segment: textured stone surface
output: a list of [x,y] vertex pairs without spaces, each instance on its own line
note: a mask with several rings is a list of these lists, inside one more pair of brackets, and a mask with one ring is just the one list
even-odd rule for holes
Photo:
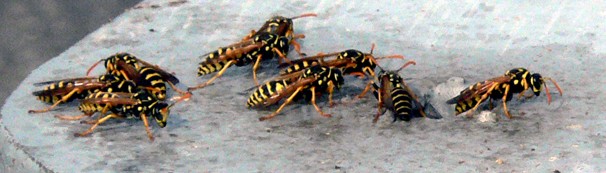
[[[286,170],[317,172],[423,171],[434,172],[452,171],[463,172],[545,172],[557,170],[564,172],[596,172],[606,170],[604,107],[604,70],[606,46],[603,19],[606,14],[605,4],[585,2],[565,3],[522,2],[510,3],[489,3],[433,1],[392,2],[388,3],[337,1],[246,2],[240,3],[193,1],[173,5],[159,1],[145,1],[88,36],[59,56],[39,67],[11,95],[2,109],[0,138],[4,170],[42,170],[61,172],[81,171],[186,172],[272,172]],[[386,115],[374,126],[371,121],[376,109],[376,101],[369,97],[353,103],[345,103],[329,109],[323,97],[320,104],[333,118],[319,117],[311,105],[300,102],[289,106],[277,118],[261,123],[256,119],[272,110],[246,110],[247,89],[253,86],[251,67],[233,67],[213,85],[195,92],[191,101],[174,106],[167,128],[152,127],[156,140],[150,143],[140,121],[122,120],[111,121],[98,128],[90,137],[76,138],[71,134],[86,130],[88,125],[57,120],[52,114],[77,115],[76,101],[53,112],[37,115],[26,114],[27,109],[47,107],[30,95],[34,82],[83,75],[87,67],[99,59],[120,51],[126,51],[150,62],[156,63],[177,74],[185,85],[193,85],[208,80],[196,76],[198,56],[238,40],[273,15],[294,16],[306,12],[315,12],[320,16],[295,21],[296,32],[308,35],[301,43],[308,54],[339,51],[351,48],[367,51],[372,43],[378,44],[374,55],[402,54],[417,61],[417,65],[409,67],[400,73],[417,92],[432,96],[431,101],[444,116],[442,120],[415,119],[410,122],[392,122]],[[448,87],[459,87],[500,75],[513,67],[526,67],[531,71],[556,79],[565,92],[563,97],[553,92],[553,102],[548,105],[544,94],[537,98],[510,102],[509,107],[515,119],[505,119],[499,106],[493,112],[502,119],[495,123],[482,123],[475,120],[453,115],[454,109],[444,104]],[[347,76],[345,86],[335,97],[340,101],[350,101],[352,96],[363,89],[363,81]],[[268,79],[276,74],[276,60],[266,61],[259,73],[260,80]],[[383,60],[384,68],[395,69],[404,61]],[[448,83],[452,76],[462,78],[467,83],[456,85],[456,77]]]

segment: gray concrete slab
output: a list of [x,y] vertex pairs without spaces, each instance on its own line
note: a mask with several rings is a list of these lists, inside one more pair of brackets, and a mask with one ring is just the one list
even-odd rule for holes
[[[139,8],[130,10],[85,38],[68,50],[33,71],[11,95],[2,109],[0,125],[4,170],[12,171],[87,172],[170,172],[371,172],[547,172],[557,170],[564,172],[598,172],[606,170],[604,107],[604,69],[606,47],[603,18],[606,14],[606,4],[594,2],[522,2],[510,3],[454,1],[367,2],[337,1],[246,2],[242,3],[194,1],[173,5],[163,1],[148,0],[141,3]],[[149,142],[140,121],[112,121],[100,127],[90,137],[78,138],[71,134],[86,130],[88,125],[57,120],[51,115],[58,114],[78,115],[74,102],[56,111],[38,115],[26,114],[27,109],[47,106],[30,95],[34,82],[82,75],[90,64],[113,53],[126,51],[175,72],[186,85],[193,85],[204,81],[210,77],[197,78],[196,72],[198,56],[238,40],[273,15],[292,16],[307,12],[317,12],[319,17],[296,20],[295,31],[308,35],[302,42],[304,51],[309,53],[338,51],[351,48],[368,50],[372,42],[377,44],[376,55],[401,54],[417,61],[417,65],[400,72],[415,91],[432,96],[430,100],[445,118],[439,120],[415,119],[410,122],[391,123],[390,118],[383,118],[375,126],[371,123],[377,101],[369,97],[354,103],[328,108],[324,98],[320,104],[333,118],[319,117],[311,105],[301,102],[288,106],[281,115],[265,123],[256,120],[273,110],[249,110],[244,106],[248,95],[244,90],[253,86],[249,67],[232,68],[214,85],[195,92],[192,100],[174,107],[167,128],[152,126],[156,141]],[[496,123],[488,123],[453,115],[454,109],[443,102],[464,86],[499,75],[514,67],[522,67],[556,79],[565,92],[563,96],[553,93],[553,102],[548,105],[545,96],[522,101],[512,101],[509,106],[515,119],[504,119],[500,107],[491,112],[502,118]],[[363,88],[363,81],[348,77],[346,86],[336,95],[337,101],[348,101]],[[277,75],[275,61],[267,61],[259,75],[262,80]],[[389,69],[395,69],[403,62],[396,60],[384,60],[383,65]]]

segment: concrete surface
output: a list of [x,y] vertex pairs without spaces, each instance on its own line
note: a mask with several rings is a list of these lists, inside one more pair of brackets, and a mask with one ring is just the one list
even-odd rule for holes
[[[39,67],[12,94],[3,108],[0,125],[4,170],[33,170],[53,172],[154,172],[371,172],[549,172],[557,170],[564,172],[598,172],[606,170],[606,148],[604,114],[604,69],[606,44],[603,19],[606,14],[606,4],[586,1],[536,2],[507,3],[456,1],[367,2],[335,1],[248,2],[242,3],[191,1],[170,6],[167,2],[150,0],[139,4],[141,8],[130,10],[85,38],[62,54]],[[35,82],[84,74],[88,65],[115,52],[126,51],[174,71],[186,85],[194,85],[211,77],[197,78],[196,72],[198,56],[238,40],[273,14],[293,16],[307,12],[315,12],[320,16],[295,21],[296,32],[308,35],[302,42],[304,51],[309,53],[338,51],[351,48],[368,50],[372,42],[377,44],[376,55],[403,54],[418,63],[401,72],[413,89],[430,96],[431,101],[444,117],[440,120],[415,119],[410,122],[391,123],[391,119],[384,117],[375,126],[371,123],[377,101],[370,97],[351,103],[345,103],[329,109],[324,98],[320,104],[334,118],[323,118],[315,112],[313,106],[301,102],[289,106],[276,118],[263,123],[256,120],[274,110],[246,110],[247,89],[253,86],[249,67],[232,68],[214,85],[196,92],[190,101],[174,107],[167,128],[152,127],[156,139],[153,143],[147,139],[141,122],[124,120],[111,121],[97,129],[91,137],[77,138],[71,134],[85,130],[89,125],[56,120],[52,114],[78,114],[75,102],[54,112],[38,115],[27,114],[25,110],[47,106],[30,95]],[[514,119],[505,119],[499,106],[493,112],[501,119],[493,123],[453,115],[454,109],[443,102],[464,86],[499,75],[514,67],[524,67],[555,79],[565,91],[563,96],[553,93],[553,102],[548,105],[544,94],[537,98],[521,101],[512,101],[509,106]],[[348,77],[344,88],[336,96],[337,100],[346,102],[363,89],[363,81]],[[266,61],[258,76],[263,80],[277,74],[275,61]],[[404,61],[384,60],[384,68],[395,69]]]

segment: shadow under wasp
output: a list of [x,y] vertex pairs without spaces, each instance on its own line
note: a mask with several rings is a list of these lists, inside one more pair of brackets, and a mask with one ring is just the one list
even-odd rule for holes
[[[506,71],[504,75],[489,79],[485,81],[479,82],[461,91],[460,94],[447,101],[448,104],[456,104],[455,109],[455,115],[459,115],[459,114],[467,111],[467,116],[471,117],[480,104],[489,98],[489,105],[492,110],[492,99],[496,100],[501,99],[503,103],[503,109],[507,118],[512,118],[512,117],[508,110],[506,102],[510,100],[515,93],[519,93],[518,98],[519,100],[523,97],[529,98],[535,96],[539,96],[542,89],[542,85],[544,86],[547,94],[548,104],[551,102],[551,96],[545,81],[550,80],[558,90],[561,96],[564,93],[557,83],[552,78],[544,77],[537,73],[531,74],[526,68],[516,68]],[[533,95],[526,96],[524,92],[532,88]]]

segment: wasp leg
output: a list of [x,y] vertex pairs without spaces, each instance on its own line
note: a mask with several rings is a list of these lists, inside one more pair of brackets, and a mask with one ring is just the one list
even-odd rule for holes
[[57,115],[53,116],[56,118],[63,120],[67,120],[72,121],[79,120],[86,117],[89,117],[93,114],[81,114],[83,115],[73,116]]
[[63,97],[52,105],[44,109],[38,110],[29,110],[28,113],[40,113],[47,112],[51,110],[57,106],[61,103],[65,102],[74,95],[74,94],[79,93],[83,90],[76,88]]
[[292,101],[295,97],[304,87],[302,86],[298,88],[297,89],[282,105],[273,113],[267,116],[265,116],[258,119],[261,121],[262,121],[273,118],[274,117],[288,104]]
[[321,115],[322,116],[327,117],[331,117],[331,115],[329,114],[324,113],[319,107],[316,103],[315,88],[316,87],[312,87],[311,90],[312,97],[311,100],[313,106],[315,107],[316,111],[318,111]]
[[474,115],[473,114],[482,102],[488,98],[490,94],[498,85],[496,84],[492,86],[491,87],[486,93],[487,94],[482,95],[482,97],[480,99],[475,105],[472,109],[467,111],[466,116],[470,118]]
[[261,62],[262,55],[258,55],[252,70],[253,70],[253,78],[255,85],[255,86],[259,86],[259,85],[256,72],[258,69],[260,65],[260,60]]
[[282,63],[281,60],[284,60],[285,63],[292,65],[292,62],[278,49],[274,47],[273,49],[272,47],[272,51],[278,55],[279,59],[279,61],[278,59],[279,63]]
[[[105,115],[109,109],[113,106],[109,104],[106,104],[102,110],[100,112],[101,115]],[[99,117],[99,119],[95,120],[82,121],[81,123],[90,124],[92,125],[97,123],[102,117]]]
[[118,118],[122,117],[114,113],[113,113],[104,117],[99,120],[86,131],[81,133],[77,133],[74,135],[82,137],[85,136],[86,136],[93,132],[94,129],[100,124],[112,118]]
[[255,30],[251,30],[250,34],[244,37],[242,40],[243,41],[251,39],[252,37],[256,32]]
[[222,75],[226,70],[228,68],[233,64],[237,61],[236,60],[232,60],[225,64],[223,68],[213,77],[206,82],[197,86],[191,87],[188,88],[188,91],[193,91],[197,89],[203,88],[209,85],[216,79],[222,76]]
[[146,131],[148,136],[151,141],[154,141],[154,138],[151,131],[149,127],[149,125],[146,115],[143,113],[140,115],[143,121],[145,128]]
[[305,35],[303,34],[298,34],[290,33],[293,35],[291,41],[290,39],[290,44],[293,45],[293,46],[295,50],[300,56],[304,56],[305,54],[301,52],[300,47],[301,47],[299,43],[295,40],[298,39],[305,38]]
[[502,101],[503,99],[503,108],[506,115],[510,120],[512,117],[509,112],[507,106],[506,101],[508,100],[506,100],[509,90],[510,86],[508,84],[505,89],[504,95]]
[[329,107],[334,107],[335,103],[334,104],[333,99],[334,85],[332,81],[330,81],[329,83],[328,81],[328,85],[329,99]]
[[186,95],[188,92],[182,90],[175,86],[172,82],[168,81],[167,82],[171,87],[173,90],[177,92],[181,95]]
[[489,104],[488,102],[489,106],[489,110],[492,110],[493,109],[492,98],[489,98]]
[[373,81],[369,81],[366,86],[364,90],[356,97],[359,98],[363,98],[367,92],[371,89],[371,84],[372,86]]
[[353,73],[349,73],[349,75],[355,76],[361,79],[367,78],[366,77],[366,75],[364,73],[360,72],[351,72]]
[[381,111],[381,109],[383,105],[382,94],[385,92],[381,87],[378,91],[377,97],[378,101],[377,110],[378,108],[377,112],[378,111],[377,113],[373,119],[373,123],[376,123],[377,122],[379,118],[384,112]]

